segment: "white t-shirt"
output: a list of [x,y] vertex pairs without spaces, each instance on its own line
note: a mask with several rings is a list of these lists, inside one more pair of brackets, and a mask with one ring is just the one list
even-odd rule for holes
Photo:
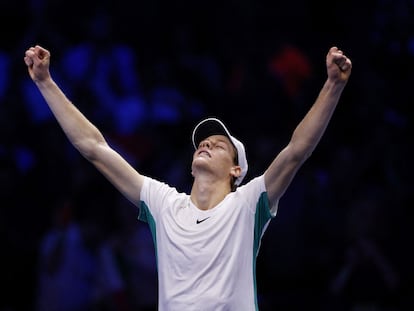
[[139,219],[148,222],[153,236],[156,250],[159,285],[159,311],[193,311],[197,310],[210,311],[228,310],[245,311],[258,310],[256,290],[256,259],[260,245],[261,238],[271,218],[276,215],[277,203],[270,211],[268,198],[265,190],[264,175],[252,180],[226,196],[215,208],[204,211],[199,209],[192,203],[188,194],[182,193],[162,182],[146,177],[142,189]]

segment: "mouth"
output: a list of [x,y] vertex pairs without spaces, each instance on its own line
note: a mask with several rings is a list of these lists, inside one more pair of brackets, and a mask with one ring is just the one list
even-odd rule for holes
[[211,156],[209,152],[205,150],[200,150],[197,155],[197,156],[202,157],[206,157],[211,158]]

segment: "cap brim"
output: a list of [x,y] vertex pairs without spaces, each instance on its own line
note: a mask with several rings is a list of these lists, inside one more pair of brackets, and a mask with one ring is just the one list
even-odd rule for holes
[[215,135],[223,135],[228,137],[233,144],[230,134],[224,125],[220,120],[213,118],[209,118],[200,122],[195,128],[193,132],[193,137],[192,137],[194,148],[195,146],[196,149],[200,142],[210,136]]

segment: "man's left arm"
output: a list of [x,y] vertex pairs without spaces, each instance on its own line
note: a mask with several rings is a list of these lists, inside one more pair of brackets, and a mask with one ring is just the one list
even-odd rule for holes
[[332,47],[327,54],[326,59],[327,74],[328,76],[315,102],[302,120],[295,129],[289,143],[277,156],[273,161],[265,173],[265,182],[266,188],[271,205],[279,200],[285,192],[298,170],[309,157],[315,149],[326,129],[348,80],[351,73],[352,65],[350,59],[345,56],[343,52],[336,47]]

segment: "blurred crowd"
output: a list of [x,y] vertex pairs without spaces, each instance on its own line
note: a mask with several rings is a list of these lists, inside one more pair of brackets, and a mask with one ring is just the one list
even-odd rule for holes
[[353,73],[330,125],[318,148],[300,171],[280,203],[280,210],[264,235],[257,266],[257,286],[260,310],[304,310],[371,311],[410,310],[414,308],[412,237],[413,171],[411,161],[413,116],[414,48],[413,1],[370,0],[362,8],[357,1],[330,3],[328,7],[321,1],[189,1],[73,1],[28,0],[21,2],[3,0],[0,4],[0,17],[4,31],[0,45],[0,227],[1,249],[0,272],[3,288],[0,297],[0,311],[104,311],[155,310],[157,297],[156,259],[149,229],[137,220],[137,210],[128,202],[70,145],[27,73],[23,60],[25,49],[38,43],[51,51],[51,74],[75,105],[102,131],[108,142],[142,173],[170,183],[182,191],[189,191],[192,182],[190,168],[192,154],[191,133],[193,126],[205,116],[219,116],[246,146],[250,169],[247,178],[261,174],[288,141],[294,128],[315,99],[326,77],[325,56],[332,44],[341,47],[353,62]]

